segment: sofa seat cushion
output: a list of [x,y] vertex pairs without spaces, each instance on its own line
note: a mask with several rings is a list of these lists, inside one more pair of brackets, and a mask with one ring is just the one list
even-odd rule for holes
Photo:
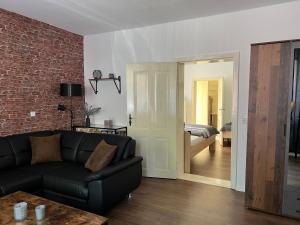
[[18,191],[25,191],[32,192],[40,189],[41,188],[42,178],[41,174],[36,173],[32,173],[29,171],[17,169],[12,169],[14,170],[11,170],[0,172],[0,195],[5,195]]
[[29,192],[37,190],[42,189],[42,178],[44,174],[50,171],[61,167],[70,164],[66,162],[49,162],[51,163],[46,163],[19,167],[12,170],[2,171],[0,173],[0,195],[5,195],[19,190],[24,191],[29,191]]
[[88,191],[87,182],[85,182],[85,177],[91,173],[88,169],[86,169],[81,165],[73,163],[68,164],[63,166],[45,173],[43,177],[43,189],[53,191],[58,193],[80,198],[83,199],[88,199]]
[[52,170],[65,166],[69,164],[68,162],[48,162],[46,163],[42,163],[31,165],[19,167],[18,169],[21,170],[28,172],[32,174],[43,175],[46,173],[51,171]]

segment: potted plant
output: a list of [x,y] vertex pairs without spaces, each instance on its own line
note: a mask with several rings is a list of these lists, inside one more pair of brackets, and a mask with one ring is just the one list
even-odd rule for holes
[[90,116],[94,115],[100,111],[101,109],[101,107],[93,107],[92,105],[90,106],[86,103],[85,102],[85,107],[86,123],[86,127],[90,127]]

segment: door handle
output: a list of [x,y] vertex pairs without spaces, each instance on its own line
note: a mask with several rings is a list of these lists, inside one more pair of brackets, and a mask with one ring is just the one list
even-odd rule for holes
[[287,125],[285,123],[283,127],[284,130],[283,135],[284,133],[284,137],[286,137],[286,131]]
[[132,114],[129,114],[129,126],[133,125],[132,124],[132,120],[134,118],[130,115]]

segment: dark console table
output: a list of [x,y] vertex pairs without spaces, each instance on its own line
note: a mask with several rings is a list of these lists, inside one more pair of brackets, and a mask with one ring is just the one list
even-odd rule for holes
[[127,126],[123,126],[113,125],[113,126],[97,125],[99,124],[88,127],[82,126],[73,126],[73,130],[80,131],[91,132],[104,133],[111,134],[122,135],[127,136]]

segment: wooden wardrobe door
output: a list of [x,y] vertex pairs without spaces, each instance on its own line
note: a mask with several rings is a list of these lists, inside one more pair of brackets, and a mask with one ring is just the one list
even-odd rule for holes
[[282,208],[284,177],[284,170],[286,139],[285,134],[288,106],[289,83],[291,60],[290,54],[291,49],[290,42],[254,45],[253,44],[251,52],[251,63],[249,89],[248,129],[247,158],[246,191],[246,203],[247,207],[264,211],[276,214],[281,214]]

